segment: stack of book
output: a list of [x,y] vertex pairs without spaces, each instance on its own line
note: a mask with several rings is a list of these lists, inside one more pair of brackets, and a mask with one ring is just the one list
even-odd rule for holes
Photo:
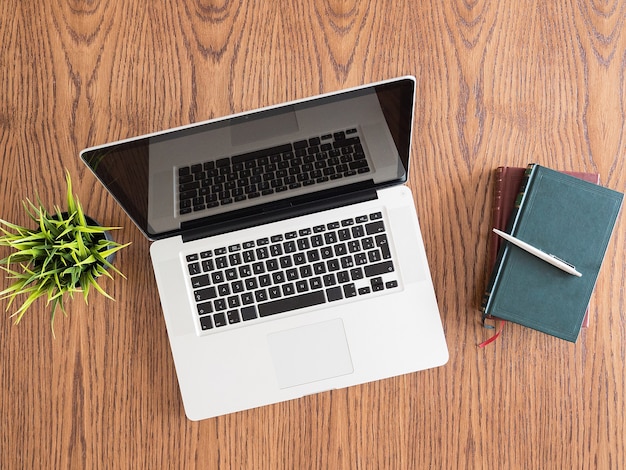
[[[507,233],[547,255],[549,260],[556,259],[558,263],[549,263],[492,233],[490,238],[489,261],[492,270],[482,305],[483,318],[493,317],[514,322],[573,342],[577,340],[581,327],[589,324],[588,308],[598,275],[623,199],[624,194],[599,186],[599,175],[595,173],[561,173],[533,163],[527,168],[501,167],[496,170],[492,226]],[[581,276],[573,275],[557,267],[562,260]]]

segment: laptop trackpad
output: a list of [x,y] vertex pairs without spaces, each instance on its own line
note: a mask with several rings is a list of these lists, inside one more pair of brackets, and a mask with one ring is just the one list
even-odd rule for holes
[[354,372],[342,320],[336,319],[328,321],[278,332],[268,335],[268,341],[280,389],[285,388],[348,374]]

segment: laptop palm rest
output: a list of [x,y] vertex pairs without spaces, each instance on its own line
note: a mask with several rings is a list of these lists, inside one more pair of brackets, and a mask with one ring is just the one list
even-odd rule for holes
[[333,320],[282,331],[268,335],[268,341],[279,386],[282,389],[348,374],[353,373],[353,367],[342,319]]

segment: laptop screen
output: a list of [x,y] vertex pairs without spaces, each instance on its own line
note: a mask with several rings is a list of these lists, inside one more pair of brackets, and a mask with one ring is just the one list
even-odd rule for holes
[[415,83],[413,77],[407,77],[293,102],[91,148],[80,153],[82,159],[149,239],[158,239],[210,226],[227,226],[243,219],[251,220],[260,215],[318,203],[405,182],[407,178],[411,137]]

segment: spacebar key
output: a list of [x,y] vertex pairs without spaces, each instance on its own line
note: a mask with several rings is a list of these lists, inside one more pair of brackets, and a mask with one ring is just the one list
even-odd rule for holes
[[257,305],[260,317],[264,317],[276,314],[307,307],[324,303],[326,302],[325,296],[323,291],[316,291],[292,297],[269,302]]

